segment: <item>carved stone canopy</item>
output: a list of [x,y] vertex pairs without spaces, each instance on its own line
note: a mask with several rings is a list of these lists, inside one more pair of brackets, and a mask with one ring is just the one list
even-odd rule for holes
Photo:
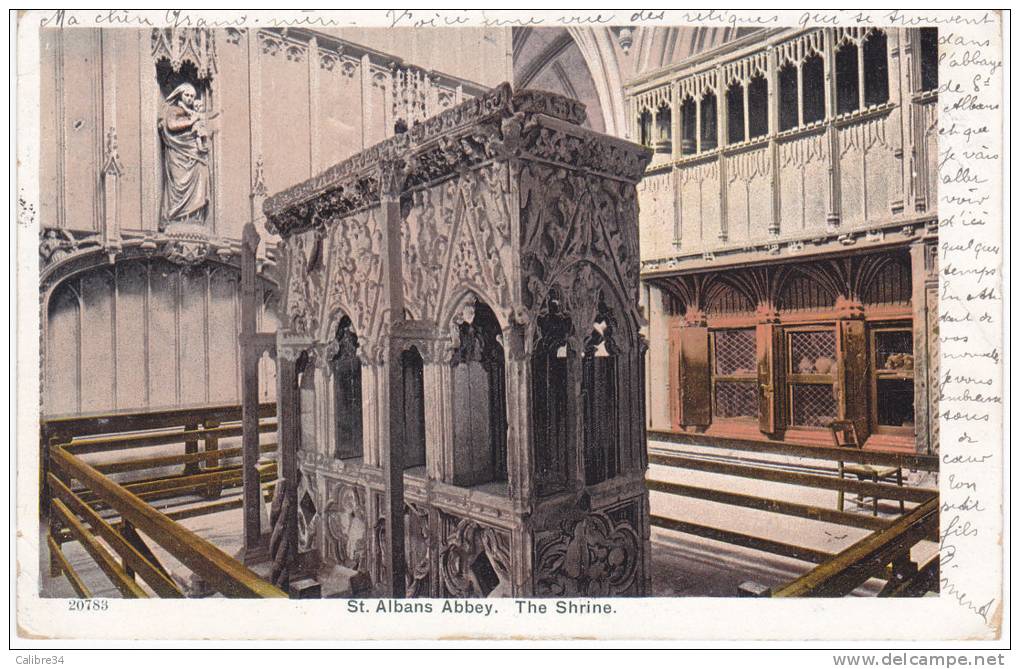
[[[324,221],[341,217],[378,205],[383,190],[392,191],[397,184],[402,193],[426,186],[490,160],[524,157],[548,164],[594,172],[610,178],[637,184],[651,155],[647,150],[627,142],[588,131],[580,126],[585,118],[584,104],[556,94],[529,90],[514,92],[506,82],[486,93],[449,109],[330,168],[315,177],[268,198],[263,205],[268,227],[285,238]],[[403,183],[393,175],[390,166],[403,164]]]

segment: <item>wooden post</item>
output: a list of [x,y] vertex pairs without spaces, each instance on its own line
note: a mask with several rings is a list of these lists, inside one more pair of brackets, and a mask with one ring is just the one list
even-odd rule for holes
[[[204,438],[205,442],[205,451],[208,453],[214,453],[219,450],[218,436],[214,435],[208,435]],[[206,497],[211,499],[219,497],[222,491],[222,485],[215,483],[210,485],[206,492]],[[215,457],[211,457],[204,466],[208,469],[218,468],[223,466],[222,461]],[[203,424],[204,429],[213,429],[218,428],[220,424],[218,420],[208,419]]]
[[277,405],[279,448],[279,473],[270,522],[272,527],[269,549],[272,560],[271,578],[274,585],[285,590],[293,576],[292,570],[296,563],[297,549],[297,480],[298,474],[297,457],[300,435],[298,372],[298,350],[289,347],[278,350]]
[[778,312],[769,304],[759,305],[757,312],[758,320],[756,327],[756,344],[759,408],[759,429],[763,434],[774,435],[780,431],[778,397],[782,394],[779,373],[782,362],[775,357],[780,348],[781,336]]
[[858,300],[847,300],[842,298],[837,300],[837,405],[840,419],[852,421],[856,430],[859,441],[863,445],[870,433],[870,426],[868,406],[869,364],[865,339],[866,335],[863,308]]
[[259,235],[250,221],[244,228],[242,235],[241,274],[242,424],[243,527],[245,562],[249,563],[261,546],[260,507],[262,503],[260,483],[257,467],[259,457],[258,408],[258,370],[259,352],[255,345],[256,323],[256,254],[259,243]]
[[[403,598],[406,594],[406,579],[403,473],[404,469],[403,445],[398,436],[402,434],[403,408],[402,375],[399,362],[400,352],[397,345],[391,340],[384,343],[389,352],[383,362],[387,381],[387,396],[380,445],[385,486],[384,507],[386,546],[385,557],[386,588],[392,598]],[[391,330],[395,330],[403,318],[404,307],[402,285],[401,244],[401,216],[399,199],[403,184],[403,164],[384,160],[380,168],[382,230],[384,251],[382,274],[389,305]]]
[[[185,442],[185,454],[190,455],[198,452],[198,443],[197,438],[187,438]],[[187,476],[200,473],[198,462],[187,462],[184,467],[183,474]],[[194,431],[198,429],[198,423],[190,423],[185,425],[185,431]]]

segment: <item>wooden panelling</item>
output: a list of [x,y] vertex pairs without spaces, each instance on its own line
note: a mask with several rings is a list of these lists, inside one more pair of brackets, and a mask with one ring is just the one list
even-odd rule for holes
[[73,86],[63,85],[58,88],[62,115],[61,122],[63,181],[61,185],[64,205],[64,220],[67,227],[76,230],[98,230],[97,193],[101,155],[100,151],[102,139],[101,117],[102,103],[100,31],[94,30],[65,30],[60,40],[62,47],[61,54],[62,82],[73,82]]
[[115,378],[117,363],[114,353],[115,340],[112,336],[116,304],[114,293],[114,279],[112,269],[101,268],[86,275],[81,279],[82,307],[81,317],[82,327],[81,331],[82,349],[81,366],[83,378],[80,391],[82,399],[81,407],[82,411],[93,411],[110,407],[115,401]]
[[309,89],[307,60],[309,56],[307,44],[300,44],[260,30],[259,40],[261,75],[261,120],[264,132],[262,150],[265,162],[265,181],[268,192],[276,192],[309,177],[311,173],[309,138]]
[[815,131],[784,140],[779,143],[779,152],[780,228],[783,233],[795,233],[806,230],[823,230],[826,224],[827,196],[827,183],[829,152],[824,134]]
[[[43,404],[46,413],[68,413],[171,406],[177,404],[236,401],[238,396],[239,364],[235,299],[238,284],[236,270],[224,266],[184,268],[159,260],[137,260],[91,270],[56,287],[48,307]],[[271,401],[275,398],[275,377],[266,381],[262,399]],[[263,321],[275,328],[274,304],[269,304]],[[267,359],[266,367],[275,369],[275,363]]]
[[772,219],[771,201],[772,187],[772,173],[769,147],[743,151],[727,157],[727,223],[728,241],[734,242],[767,238]]

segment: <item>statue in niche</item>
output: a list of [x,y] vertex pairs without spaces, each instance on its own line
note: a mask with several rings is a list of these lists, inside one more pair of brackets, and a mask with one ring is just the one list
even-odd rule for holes
[[182,83],[174,89],[166,99],[159,121],[159,131],[163,146],[163,189],[161,219],[162,228],[171,223],[204,224],[209,199],[210,181],[208,160],[210,130],[208,123],[212,117],[205,112],[204,100],[200,99],[194,86],[189,83]]

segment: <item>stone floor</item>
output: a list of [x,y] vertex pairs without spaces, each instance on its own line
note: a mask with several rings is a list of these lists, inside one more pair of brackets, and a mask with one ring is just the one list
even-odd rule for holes
[[[749,580],[772,588],[785,584],[812,569],[812,564],[668,530],[652,528],[652,595],[662,597],[735,597],[739,585]],[[650,499],[652,513],[834,553],[841,551],[868,534],[866,530],[654,492]],[[835,508],[837,492],[652,465],[648,477],[831,508]],[[183,520],[182,524],[233,556],[241,550],[241,510],[236,509]],[[674,450],[703,457],[724,457],[748,464],[817,473],[833,473],[831,462],[803,460],[765,454],[727,453],[712,449],[685,446]],[[98,597],[118,597],[117,592],[77,542],[64,545],[66,556]],[[69,597],[74,593],[64,577],[48,577],[48,556],[43,555],[40,562],[44,596]],[[172,573],[185,576],[188,572],[180,563],[156,545],[154,551]],[[936,545],[924,541],[914,549],[914,560],[925,561],[936,552]],[[852,594],[873,597],[883,583],[873,578]],[[886,501],[880,506],[881,516],[892,517],[899,514],[898,505]],[[671,448],[666,444],[651,443],[651,448]],[[847,511],[855,511],[855,505],[848,502]],[[870,513],[869,506],[859,512]]]

